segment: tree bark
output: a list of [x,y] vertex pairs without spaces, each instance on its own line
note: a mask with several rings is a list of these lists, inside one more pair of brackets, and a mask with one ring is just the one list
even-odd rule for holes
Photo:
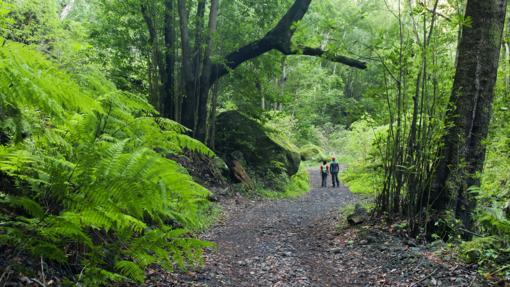
[[166,77],[165,67],[162,62],[162,54],[159,45],[157,29],[154,20],[153,14],[148,10],[150,8],[146,5],[142,4],[141,7],[141,12],[148,29],[149,35],[149,43],[151,47],[151,58],[150,69],[153,70],[149,72],[151,76],[150,82],[151,88],[150,87],[151,93],[150,102],[155,106],[157,110],[161,111],[161,99],[166,97],[166,91],[161,84]]
[[446,116],[446,132],[443,137],[444,145],[440,150],[440,158],[435,174],[431,194],[432,208],[440,214],[449,208],[455,206],[456,216],[460,219],[467,230],[471,229],[473,225],[472,213],[477,204],[473,194],[467,190],[471,187],[480,185],[479,173],[483,168],[486,148],[483,143],[487,136],[491,116],[493,96],[497,75],[506,8],[506,0],[468,0],[466,8],[466,18],[472,18],[472,25],[463,28],[462,34],[458,48],[458,63],[451,96],[449,101],[450,107]]
[[209,147],[214,150],[215,150],[216,127],[216,121],[217,115],[216,111],[217,107],[217,101],[220,88],[219,87],[219,82],[217,82],[213,85],[212,90],[211,110],[210,115],[210,126],[208,139]]
[[179,21],[180,25],[181,37],[182,61],[183,81],[185,94],[183,99],[181,121],[183,125],[190,129],[194,129],[196,116],[196,104],[197,100],[195,90],[191,48],[189,36],[188,23],[188,11],[186,7],[186,0],[178,0]]
[[174,14],[174,0],[165,0],[164,34],[165,48],[165,65],[166,77],[163,81],[163,88],[165,92],[165,97],[161,100],[162,104],[162,108],[161,112],[163,116],[176,120],[178,112],[176,109],[178,102],[175,95],[175,45],[175,31],[174,27],[175,21]]
[[70,13],[73,9],[75,5],[76,0],[70,0],[65,6],[61,12],[60,15],[60,19],[61,21],[65,20]]
[[217,0],[211,0],[210,14],[209,19],[209,27],[206,52],[205,51],[204,59],[203,70],[201,74],[201,80],[199,96],[198,125],[197,123],[196,137],[200,140],[205,141],[207,136],[207,122],[208,116],[207,109],[209,97],[209,91],[211,86],[210,82],[210,78],[212,66],[211,57],[214,47],[214,35],[216,31],[217,25],[217,21],[219,1]]
[[[195,75],[201,72],[201,66],[203,63],[203,44],[204,24],[205,10],[206,0],[199,0],[197,7],[196,20],[195,34],[193,54],[193,71]],[[195,77],[196,82],[200,77]],[[198,87],[199,83],[196,83],[197,88]]]

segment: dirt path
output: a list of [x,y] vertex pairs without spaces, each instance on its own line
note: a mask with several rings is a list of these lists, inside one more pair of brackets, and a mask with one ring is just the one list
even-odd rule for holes
[[375,228],[338,230],[337,226],[338,222],[339,208],[359,199],[344,187],[336,188],[318,188],[320,181],[318,173],[311,172],[312,191],[299,199],[272,201],[265,200],[255,202],[240,198],[225,203],[227,218],[220,224],[205,234],[203,238],[217,243],[218,248],[206,254],[206,263],[204,268],[198,271],[177,275],[154,273],[148,284],[153,286],[342,286],[480,286],[473,272],[461,267],[436,261],[436,257],[421,248],[407,246],[397,238]]

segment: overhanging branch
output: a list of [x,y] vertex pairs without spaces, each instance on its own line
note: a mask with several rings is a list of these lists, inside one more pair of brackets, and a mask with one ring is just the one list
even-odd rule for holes
[[293,24],[301,20],[307,12],[312,0],[296,0],[286,13],[280,20],[277,25],[262,38],[244,46],[233,52],[225,56],[223,63],[213,65],[210,76],[209,87],[217,80],[223,76],[229,73],[230,70],[234,69],[244,62],[255,58],[263,54],[272,50],[277,50],[286,55],[300,55],[317,56],[335,62],[347,65],[355,68],[366,69],[367,65],[364,62],[343,56],[330,54],[321,49],[306,47],[302,49],[294,51],[291,48],[291,40],[296,28]]
[[330,61],[339,63],[344,64],[348,66],[360,69],[366,69],[367,65],[366,63],[355,59],[340,55],[331,54],[319,48],[304,47],[300,49],[292,51],[289,55],[301,55],[321,57]]

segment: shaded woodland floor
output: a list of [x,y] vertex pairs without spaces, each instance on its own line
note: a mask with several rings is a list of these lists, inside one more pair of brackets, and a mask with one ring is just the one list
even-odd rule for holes
[[331,286],[487,286],[478,277],[474,271],[446,256],[441,256],[399,238],[376,226],[362,226],[342,229],[338,228],[340,207],[363,200],[343,186],[339,188],[318,188],[320,181],[318,172],[310,172],[313,189],[306,195],[297,199],[272,201],[267,200],[253,201],[240,197],[224,201],[225,218],[201,238],[217,243],[217,249],[207,251],[205,268],[182,274],[170,274],[154,270],[150,271],[147,282],[148,286]]

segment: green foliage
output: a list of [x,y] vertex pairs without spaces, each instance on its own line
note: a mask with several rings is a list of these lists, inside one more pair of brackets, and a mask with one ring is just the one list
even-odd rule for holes
[[374,172],[372,168],[365,166],[360,166],[356,165],[348,167],[345,171],[341,172],[340,176],[341,180],[349,189],[352,193],[366,194],[370,195],[375,196],[380,188],[382,180],[381,176]]
[[306,193],[310,191],[310,187],[309,174],[307,170],[302,163],[298,172],[294,175],[293,175],[285,186],[283,192],[279,192],[271,191],[263,189],[259,190],[259,193],[265,197],[276,199],[293,198],[299,197]]
[[11,183],[0,190],[0,244],[59,263],[84,267],[82,282],[88,286],[104,284],[108,281],[130,280],[141,283],[144,278],[144,268],[153,263],[168,269],[187,267],[189,263],[200,262],[201,249],[211,244],[191,238],[190,231],[204,225],[203,212],[208,209],[208,191],[194,182],[184,169],[175,162],[166,158],[167,154],[178,154],[187,149],[213,156],[213,152],[199,142],[184,135],[185,129],[175,122],[157,117],[153,107],[141,96],[117,90],[98,73],[72,75],[63,71],[31,47],[9,42],[0,48],[0,108],[8,113],[2,113],[2,127],[0,131],[5,138],[0,146],[0,180]]
[[37,44],[41,45],[41,48],[48,49],[52,46],[58,37],[62,36],[62,29],[60,29],[58,15],[58,5],[57,1],[49,0],[35,0],[31,1],[15,0],[4,0],[4,2],[10,3],[10,11],[9,15],[12,20],[12,24],[9,29],[8,38],[20,42],[27,44]]
[[8,26],[13,23],[13,19],[8,15],[10,14],[13,6],[7,3],[2,0],[0,0],[0,41],[2,41],[3,42],[7,29]]
[[350,129],[346,130],[342,129],[338,131],[332,132],[332,137],[329,143],[330,149],[335,151],[338,156],[339,162],[347,165],[347,169],[341,172],[340,177],[343,183],[347,185],[352,192],[366,194],[374,195],[380,190],[382,182],[382,167],[380,161],[381,158],[378,144],[379,140],[386,135],[386,126],[377,126],[370,118],[360,120],[352,124]]
[[510,259],[510,248],[508,244],[508,236],[506,239],[499,236],[483,236],[481,237],[475,237],[474,239],[465,242],[460,245],[460,251],[464,260],[469,263],[478,264],[485,273],[489,275],[495,275],[506,279],[507,281],[510,277],[510,264],[508,263]]

